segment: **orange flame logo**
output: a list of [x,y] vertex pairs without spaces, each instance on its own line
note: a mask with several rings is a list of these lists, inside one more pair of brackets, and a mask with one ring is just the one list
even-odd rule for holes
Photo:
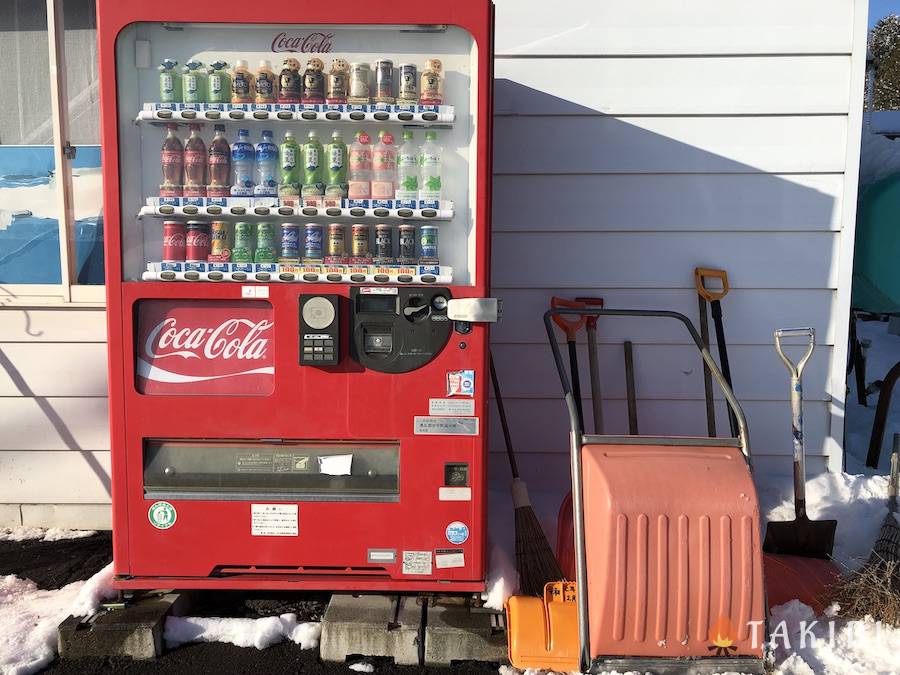
[[718,619],[710,629],[708,639],[712,644],[708,646],[708,650],[716,656],[728,656],[732,653],[737,651],[737,647],[733,643],[731,622],[728,618],[723,616]]

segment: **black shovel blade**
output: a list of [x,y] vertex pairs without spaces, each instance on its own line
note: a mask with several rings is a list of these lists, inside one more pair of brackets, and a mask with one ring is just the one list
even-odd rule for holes
[[837,524],[836,520],[813,521],[804,515],[794,520],[779,522],[768,522],[763,547],[765,553],[792,555],[810,558],[828,559],[832,555]]

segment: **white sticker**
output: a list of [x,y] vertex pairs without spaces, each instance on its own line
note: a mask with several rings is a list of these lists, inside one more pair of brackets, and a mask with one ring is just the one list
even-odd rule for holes
[[473,399],[437,398],[431,398],[429,401],[429,415],[459,416],[470,417],[475,415],[475,403]]
[[432,575],[432,552],[430,551],[403,551],[402,568],[402,573],[408,575]]
[[464,435],[473,436],[478,435],[479,423],[479,417],[450,417],[414,416],[414,434],[419,435]]
[[454,521],[446,527],[445,534],[448,542],[455,545],[461,545],[468,539],[470,534],[468,526],[464,523],[460,521]]
[[439,501],[471,501],[471,487],[439,487]]
[[269,288],[267,285],[263,285],[256,288],[256,298],[269,298]]
[[353,454],[341,454],[339,455],[322,455],[318,457],[319,469],[319,473],[325,475],[340,476],[351,475]]
[[298,505],[294,504],[283,505],[269,504],[251,504],[251,536],[298,536],[299,532],[298,523]]
[[398,295],[398,287],[361,287],[359,292],[362,294],[381,295]]
[[465,562],[464,551],[460,549],[439,549],[435,551],[435,567],[438,569],[460,568],[465,566]]
[[157,529],[164,530],[171,528],[175,524],[177,517],[177,513],[174,506],[168,502],[164,501],[158,501],[151,505],[148,511],[148,518],[151,524]]
[[256,298],[256,286],[248,286],[246,285],[241,287],[242,298]]

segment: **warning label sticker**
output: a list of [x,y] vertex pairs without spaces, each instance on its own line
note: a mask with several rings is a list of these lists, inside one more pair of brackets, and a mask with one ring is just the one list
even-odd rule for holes
[[432,574],[432,552],[430,551],[403,551],[402,564],[402,573],[408,575],[428,575]]
[[298,505],[294,504],[283,505],[277,504],[251,504],[251,536],[298,536],[299,532],[298,521]]
[[431,398],[429,401],[429,415],[436,416],[444,415],[447,416],[457,416],[470,417],[475,415],[475,403],[473,399],[439,398]]
[[460,568],[465,566],[464,550],[460,549],[439,549],[435,551],[435,567],[438,569]]
[[467,435],[474,436],[478,434],[479,424],[479,417],[448,417],[426,416],[414,416],[414,434],[419,435]]

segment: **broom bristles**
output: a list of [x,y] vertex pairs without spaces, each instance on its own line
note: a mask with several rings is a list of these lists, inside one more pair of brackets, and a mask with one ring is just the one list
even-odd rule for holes
[[519,578],[520,593],[539,597],[543,596],[544,587],[547,583],[564,580],[564,576],[535,513],[530,505],[515,507],[516,566]]

